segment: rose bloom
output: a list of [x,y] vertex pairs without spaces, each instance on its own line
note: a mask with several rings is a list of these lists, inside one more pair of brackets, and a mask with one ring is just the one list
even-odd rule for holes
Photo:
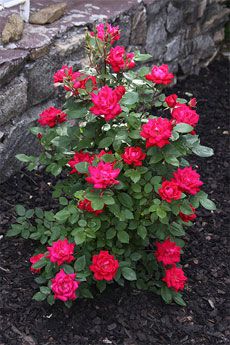
[[196,98],[194,98],[190,99],[190,101],[188,103],[189,107],[191,108],[195,108],[197,104],[197,102]]
[[114,163],[106,163],[102,161],[100,162],[99,162],[97,166],[89,166],[88,171],[89,169],[89,177],[86,177],[86,181],[93,184],[95,189],[104,188],[105,188],[121,183],[116,179],[120,172],[120,169],[114,169],[113,164]]
[[64,270],[62,268],[59,273],[57,273],[55,277],[51,279],[52,285],[51,283],[51,288],[54,293],[54,298],[65,302],[68,300],[74,300],[77,298],[76,294],[76,290],[77,290],[79,286],[79,282],[75,280],[76,278],[76,273],[72,274],[66,274]]
[[192,167],[187,167],[180,169],[180,168],[175,172],[174,173],[174,179],[178,186],[181,191],[189,194],[194,195],[200,191],[200,186],[202,186],[204,182],[200,181],[200,175],[196,172],[197,171],[192,169]]
[[146,139],[146,147],[157,146],[161,148],[168,144],[169,144],[169,138],[171,137],[172,131],[172,125],[170,121],[168,119],[159,117],[160,118],[149,119],[147,123],[143,125],[142,124],[142,129],[140,133],[141,136]]
[[170,268],[165,271],[165,276],[162,280],[165,282],[166,282],[168,288],[172,288],[177,292],[184,289],[185,282],[187,281],[187,277],[184,274],[183,270],[174,266],[175,267]]
[[142,166],[142,161],[145,159],[146,155],[142,150],[140,147],[126,147],[124,151],[124,154],[121,155],[122,158],[125,163],[131,165],[133,164],[135,166]]
[[176,101],[178,97],[176,94],[171,94],[173,95],[170,95],[165,98],[165,102],[167,103],[168,107],[173,108],[175,107],[177,103]]
[[42,133],[38,133],[37,136],[38,139],[41,140],[43,136]]
[[94,255],[92,261],[92,265],[89,267],[92,272],[94,272],[94,278],[97,280],[102,280],[111,281],[116,275],[119,266],[119,262],[115,259],[113,255],[110,255],[108,251],[100,251],[99,255]]
[[85,153],[81,151],[75,153],[73,159],[71,159],[67,164],[73,169],[70,172],[70,174],[79,173],[75,167],[76,164],[83,162],[88,162],[90,165],[93,162],[94,158],[94,156],[89,154],[90,153]]
[[67,239],[61,240],[61,239],[57,241],[52,243],[52,246],[48,247],[47,248],[47,249],[49,253],[47,256],[47,258],[49,258],[52,263],[57,263],[58,265],[59,266],[66,262],[67,263],[69,263],[73,261],[74,260],[74,256],[73,256],[75,244],[73,243],[69,243]]
[[[96,26],[96,37],[101,40],[101,41],[110,43],[112,45],[114,42],[119,40],[120,39],[120,35],[119,26],[113,26],[107,23],[105,24],[101,23]],[[95,33],[94,32],[90,32],[90,34],[93,38],[95,35]]]
[[157,249],[155,253],[155,256],[158,262],[162,262],[165,265],[171,265],[176,263],[180,261],[180,257],[181,247],[176,245],[176,243],[175,242],[171,242],[170,239],[168,239],[161,243],[156,241],[156,245]]
[[173,201],[171,200],[176,200],[180,199],[182,194],[177,184],[173,181],[164,181],[162,184],[161,188],[159,188],[158,192],[162,199],[170,203]]
[[103,209],[99,210],[95,210],[92,208],[92,204],[90,200],[86,199],[82,199],[84,200],[79,201],[78,205],[76,206],[80,209],[84,211],[84,210],[91,213],[95,214],[97,216],[103,212]]
[[64,83],[64,81],[73,81],[76,77],[78,74],[78,72],[73,72],[73,68],[71,67],[66,66],[68,65],[63,65],[61,69],[56,72],[53,77],[54,81],[55,84],[60,83]]
[[38,273],[40,272],[42,268],[40,268],[36,269],[32,267],[33,266],[33,264],[37,263],[40,259],[44,257],[44,254],[42,253],[38,253],[40,254],[35,255],[30,258],[30,263],[32,263],[32,265],[30,268],[30,270],[34,273]]
[[91,95],[91,99],[94,105],[90,109],[90,110],[94,115],[98,116],[103,116],[105,120],[105,121],[109,121],[113,119],[121,113],[122,111],[120,104],[118,103],[121,99],[122,98],[121,91],[120,87],[113,90],[113,89],[107,86],[103,86],[98,93],[99,94],[92,93]]
[[153,66],[153,67],[150,74],[145,75],[145,78],[157,84],[161,84],[166,85],[170,84],[173,80],[174,76],[171,72],[170,74],[168,70],[168,65],[164,64],[160,66]]
[[186,222],[193,221],[195,219],[196,219],[195,209],[191,204],[190,206],[191,210],[191,214],[187,215],[181,212],[179,212],[179,215],[182,220],[182,221]]
[[177,124],[180,123],[185,123],[190,125],[193,127],[197,124],[199,120],[199,115],[195,112],[197,111],[193,110],[188,106],[184,104],[177,104],[177,106],[173,109],[172,114],[173,119],[175,119]]
[[97,88],[97,84],[96,77],[94,76],[88,76],[83,74],[77,71],[78,75],[76,78],[73,83],[73,90],[76,95],[79,93],[78,90],[79,89],[86,89],[87,83],[90,79],[91,80],[92,88],[92,90],[96,90]]
[[112,154],[112,151],[110,150],[106,152],[105,150],[102,150],[95,156],[99,159],[106,154]]
[[50,107],[42,112],[39,116],[38,122],[39,122],[41,126],[49,126],[50,128],[54,127],[58,124],[60,124],[66,121],[66,116],[68,115],[61,110],[54,107]]
[[107,62],[112,68],[115,73],[120,73],[118,72],[134,68],[135,67],[135,63],[133,59],[135,55],[134,53],[128,53],[126,52],[124,47],[122,46],[117,46],[113,48],[112,47],[109,53],[107,58]]

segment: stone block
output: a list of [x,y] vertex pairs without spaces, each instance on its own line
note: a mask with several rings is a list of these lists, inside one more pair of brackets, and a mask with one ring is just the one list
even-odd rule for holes
[[2,37],[1,37],[3,44],[9,44],[7,43],[14,41],[12,42],[17,41],[21,39],[23,33],[24,23],[20,15],[16,13],[9,16],[2,32]]
[[23,50],[19,50],[19,49],[15,50],[7,49],[2,49],[0,53],[0,85],[2,86],[6,84],[11,80],[14,78],[19,74],[25,63],[25,61],[29,53]]
[[0,125],[1,125],[8,122],[13,118],[23,113],[25,110],[27,106],[27,80],[23,77],[21,76],[16,78],[9,84],[0,90]]
[[121,32],[121,37],[118,44],[122,46],[127,46],[130,44],[131,28],[132,25],[130,16],[126,15],[121,15],[111,24],[115,25],[119,25]]
[[183,18],[183,12],[180,8],[174,7],[171,3],[168,5],[167,12],[167,17],[166,28],[169,33],[173,33],[174,32],[179,28],[183,25],[184,27]]
[[48,6],[31,14],[30,17],[29,21],[31,24],[35,24],[40,25],[49,24],[54,22],[63,16],[65,12],[67,7],[67,3],[65,2],[61,3],[59,3]]
[[143,7],[137,9],[132,19],[131,41],[131,44],[136,45],[141,45],[145,44],[147,32],[147,20],[146,11],[145,7],[141,6]]
[[151,3],[146,4],[147,12],[148,21],[149,21],[153,20],[153,16],[156,14],[157,14],[164,8],[166,8],[167,4],[171,1],[169,0],[160,0],[156,1],[151,1]]
[[157,17],[156,19],[151,21],[148,26],[147,36],[146,43],[146,51],[152,55],[154,60],[161,60],[162,57],[165,51],[166,50],[165,45],[167,38],[167,33],[165,29],[166,12],[165,14],[165,12],[161,14],[163,15]]
[[181,36],[175,36],[168,44],[167,42],[166,48],[167,48],[166,52],[164,56],[164,60],[167,62],[174,60],[179,54],[180,50],[181,38]]
[[16,120],[14,125],[5,130],[5,139],[1,145],[0,152],[0,183],[4,182],[11,174],[20,169],[22,163],[18,161],[15,157],[16,154],[23,153],[29,155],[36,155],[40,153],[40,148],[36,137],[30,133],[29,128],[34,125],[34,121],[38,118],[38,114],[42,112],[44,109],[53,105],[53,102],[48,102],[44,104],[34,107],[27,112],[22,115],[24,116]]

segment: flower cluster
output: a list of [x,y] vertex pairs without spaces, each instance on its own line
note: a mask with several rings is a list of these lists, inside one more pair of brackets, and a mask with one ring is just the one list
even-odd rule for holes
[[119,28],[108,23],[99,23],[92,32],[86,34],[85,44],[90,65],[78,70],[64,64],[54,75],[54,86],[62,88],[66,94],[66,100],[63,108],[50,107],[39,114],[38,125],[31,130],[38,137],[41,154],[39,158],[18,154],[19,159],[28,164],[29,171],[35,168],[40,164],[58,180],[53,186],[54,209],[49,211],[37,208],[28,211],[19,205],[16,210],[19,216],[16,227],[12,227],[11,234],[16,235],[21,231],[22,236],[40,241],[42,246],[40,252],[30,258],[32,272],[42,275],[35,280],[42,285],[33,299],[46,300],[52,305],[57,298],[69,306],[77,297],[92,298],[96,287],[101,293],[113,280],[122,287],[129,280],[135,288],[159,287],[158,292],[167,303],[171,301],[184,305],[180,292],[184,287],[187,280],[180,263],[184,242],[180,237],[184,236],[186,230],[196,218],[196,209],[201,205],[210,210],[215,210],[215,205],[201,189],[203,183],[198,172],[187,162],[187,156],[195,154],[205,157],[212,155],[212,150],[200,144],[199,136],[194,131],[200,117],[195,109],[198,101],[194,98],[184,99],[175,94],[164,95],[163,88],[173,82],[174,76],[166,64],[133,70],[137,61],[147,61],[151,56],[137,52],[130,52],[117,43],[121,36]]

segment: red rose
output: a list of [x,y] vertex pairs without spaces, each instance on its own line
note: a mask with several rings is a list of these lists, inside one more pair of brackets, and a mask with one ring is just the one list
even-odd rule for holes
[[116,275],[119,265],[119,264],[118,260],[115,260],[114,256],[110,255],[108,251],[100,251],[99,255],[94,255],[92,261],[92,265],[89,267],[92,272],[94,272],[94,278],[97,280],[102,280],[111,281]]
[[199,120],[199,116],[196,112],[196,111],[191,109],[191,108],[184,104],[177,104],[177,106],[173,109],[172,113],[172,117],[175,119],[177,124],[180,123],[185,123],[190,125],[193,127],[197,124]]
[[37,263],[40,259],[44,257],[44,254],[40,253],[36,255],[35,255],[30,258],[30,263],[32,263],[32,265],[30,268],[30,270],[34,273],[38,273],[40,272],[42,268],[40,268],[36,269],[32,267],[33,266],[33,264]]
[[157,251],[155,252],[155,256],[158,262],[162,262],[165,265],[169,265],[174,264],[180,261],[180,257],[181,247],[177,246],[175,242],[171,242],[170,239],[168,239],[161,243],[160,242],[156,242]]
[[113,164],[111,163],[107,163],[100,161],[97,166],[89,166],[88,171],[89,169],[89,177],[86,177],[86,181],[93,184],[95,189],[102,188],[108,188],[106,187],[111,186],[121,183],[116,179],[120,172],[120,169],[114,169]]
[[150,74],[147,74],[145,77],[146,79],[151,81],[157,84],[160,84],[167,85],[171,83],[174,77],[174,75],[168,71],[168,65],[164,64],[160,66],[153,66],[153,67]]
[[[116,41],[120,39],[120,33],[119,26],[113,26],[107,23],[105,24],[101,23],[96,26],[96,37],[102,41],[107,43],[107,42],[111,44],[111,45]],[[90,32],[90,34],[93,38],[95,35],[95,33],[94,32]]]
[[92,207],[91,201],[87,199],[84,199],[80,201],[79,202],[77,206],[79,209],[84,210],[91,213],[95,214],[96,216],[102,213],[103,212],[103,208],[102,210],[94,210]]
[[41,118],[37,121],[39,122],[41,126],[48,126],[52,128],[58,124],[65,122],[67,114],[61,111],[61,110],[54,107],[50,107],[42,112],[39,116]]
[[142,166],[142,161],[145,159],[146,155],[142,150],[140,147],[126,147],[124,152],[121,156],[124,162],[130,165],[132,164],[135,166]]
[[184,289],[185,282],[187,281],[187,277],[185,276],[183,271],[181,268],[173,267],[168,269],[165,272],[165,276],[162,280],[166,283],[169,288],[172,288],[177,292]]
[[109,121],[119,115],[122,111],[120,104],[118,103],[122,97],[119,90],[117,92],[117,88],[113,89],[107,86],[105,86],[101,88],[101,90],[96,94],[92,93],[91,95],[91,99],[94,104],[94,106],[90,108],[90,110],[94,115],[98,116],[103,116],[105,120],[105,121]]
[[54,79],[54,83],[64,83],[64,81],[71,81],[75,78],[76,74],[76,72],[73,72],[73,68],[66,65],[63,65],[61,69],[56,72],[53,77]]
[[190,101],[188,103],[189,107],[191,108],[195,108],[197,104],[197,102],[196,98],[194,98],[190,99]]
[[47,247],[47,249],[49,252],[48,256],[47,254],[47,258],[49,258],[52,263],[57,263],[58,265],[59,266],[66,262],[67,263],[69,263],[73,261],[74,260],[74,256],[73,256],[75,244],[73,243],[69,243],[67,239],[62,240],[60,239],[59,241],[53,242],[51,247]]
[[190,167],[186,167],[181,169],[180,168],[172,175],[174,175],[174,179],[178,186],[181,191],[190,194],[194,195],[200,191],[200,186],[204,185],[203,184],[203,183],[200,179],[200,175],[194,170]]
[[158,191],[158,192],[162,199],[168,201],[166,202],[170,203],[173,201],[171,200],[176,200],[180,199],[182,194],[177,184],[173,181],[164,181],[162,184],[161,188]]
[[135,63],[133,59],[135,55],[134,53],[128,53],[126,52],[124,47],[122,46],[117,46],[113,48],[112,47],[109,53],[107,58],[107,62],[112,68],[115,73],[119,73],[121,71],[128,70],[126,69],[131,69],[135,67]]
[[81,151],[75,153],[73,159],[71,159],[67,164],[73,169],[70,172],[70,174],[79,173],[75,167],[76,164],[83,162],[88,162],[90,165],[93,162],[94,158],[95,157],[89,154],[90,153],[85,153]]
[[176,101],[178,97],[176,94],[171,94],[173,95],[170,95],[165,98],[165,102],[167,103],[168,107],[173,108],[174,108],[177,103],[176,102]]
[[76,290],[77,290],[79,286],[79,282],[75,281],[76,275],[77,274],[66,274],[64,270],[62,268],[59,273],[56,274],[55,278],[51,279],[52,285],[51,283],[51,288],[54,293],[54,297],[55,299],[59,299],[65,302],[65,301],[70,300],[74,300],[77,298],[76,294]]
[[119,99],[120,100],[124,94],[125,94],[126,90],[124,86],[117,86],[115,89],[115,91]]
[[195,208],[191,205],[190,204],[191,212],[192,210],[191,214],[188,215],[181,212],[179,212],[179,215],[181,219],[185,222],[194,221],[192,220],[196,219]]
[[147,123],[142,126],[142,129],[140,133],[141,136],[146,139],[146,147],[157,146],[161,148],[168,144],[169,144],[169,138],[171,137],[172,131],[172,125],[171,123],[168,119],[159,117],[160,118],[149,119]]
[[43,136],[42,133],[38,133],[37,136],[38,139],[41,140]]

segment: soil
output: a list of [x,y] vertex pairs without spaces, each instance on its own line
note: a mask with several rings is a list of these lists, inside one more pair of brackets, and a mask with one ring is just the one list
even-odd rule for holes
[[228,262],[229,254],[228,212],[229,208],[228,194],[229,150],[229,79],[229,62],[221,58],[200,72],[200,76],[191,76],[174,87],[172,91],[182,95],[185,91],[192,92],[199,102],[197,111],[200,115],[200,123],[197,129],[201,136],[203,144],[214,148],[216,156],[206,159],[192,158],[193,164],[197,164],[205,185],[204,189],[210,193],[210,197],[217,203],[218,208],[216,212],[209,213],[203,209],[199,211],[196,223],[189,231],[186,237],[187,244],[183,258],[184,268],[189,280],[188,286],[183,293],[188,306],[184,308],[174,305],[166,305],[154,294],[131,290],[128,286],[124,289],[118,287],[114,284],[104,293],[95,300],[77,301],[72,309],[66,309],[59,301],[52,307],[45,303],[40,303],[30,300],[37,288],[29,268],[29,257],[33,254],[35,243],[18,238],[8,239],[3,235],[14,218],[14,204],[23,203],[30,207],[41,206],[47,209],[53,208],[50,196],[50,177],[40,173],[21,172],[11,178],[0,187],[1,204],[0,209],[1,233],[0,246],[1,251],[0,258],[1,295],[0,306],[1,310],[0,321],[0,345],[97,345],[101,344],[124,345],[178,345],[213,345],[230,343],[230,303],[228,291],[230,283]]

